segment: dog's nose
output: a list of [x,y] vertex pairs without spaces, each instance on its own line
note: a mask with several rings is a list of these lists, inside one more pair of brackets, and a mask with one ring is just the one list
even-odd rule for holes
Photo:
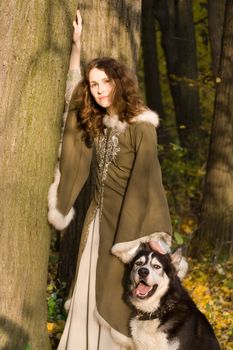
[[143,267],[138,270],[138,275],[143,278],[147,277],[149,273],[149,270],[147,268],[143,268]]

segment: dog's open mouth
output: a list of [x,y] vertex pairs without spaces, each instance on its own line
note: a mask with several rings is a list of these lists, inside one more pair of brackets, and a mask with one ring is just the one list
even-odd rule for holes
[[132,292],[133,296],[138,298],[143,299],[147,298],[153,295],[156,290],[158,286],[157,284],[156,284],[152,286],[147,285],[145,281],[143,280],[141,280],[136,286],[133,290]]

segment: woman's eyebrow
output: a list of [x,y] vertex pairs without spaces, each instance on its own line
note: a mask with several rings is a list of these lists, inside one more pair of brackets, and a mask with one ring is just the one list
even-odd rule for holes
[[[103,77],[105,78],[101,78],[99,81],[102,81],[107,79],[108,80],[110,79],[107,77]],[[97,83],[99,82],[94,80],[90,80],[92,81],[89,81],[89,83]]]

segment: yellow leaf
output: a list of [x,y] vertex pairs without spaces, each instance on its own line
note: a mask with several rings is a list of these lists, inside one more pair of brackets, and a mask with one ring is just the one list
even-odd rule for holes
[[54,329],[56,325],[54,323],[48,322],[47,325],[47,329],[49,333],[53,333],[54,331]]

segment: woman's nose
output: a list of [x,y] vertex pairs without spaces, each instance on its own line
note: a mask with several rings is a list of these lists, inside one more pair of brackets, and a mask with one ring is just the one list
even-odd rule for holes
[[99,93],[97,94],[101,94],[103,91],[103,85],[101,84],[99,84],[97,92]]

